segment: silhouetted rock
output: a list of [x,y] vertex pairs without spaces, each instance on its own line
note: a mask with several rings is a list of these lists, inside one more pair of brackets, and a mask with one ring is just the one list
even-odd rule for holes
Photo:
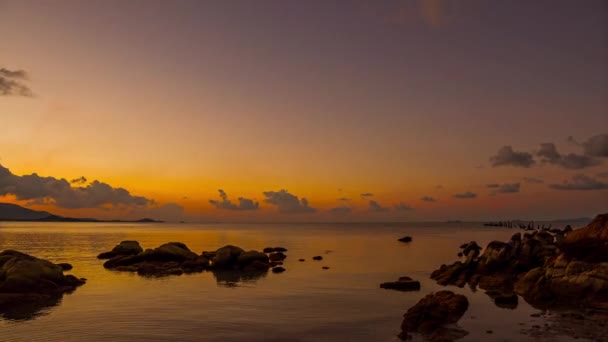
[[213,267],[217,268],[226,267],[226,268],[231,267],[234,265],[239,257],[244,251],[242,248],[230,245],[228,245],[218,249],[215,253],[215,256],[212,263]]
[[287,257],[284,253],[280,252],[273,252],[275,253],[268,254],[268,258],[272,261],[281,261],[287,258]]
[[67,263],[58,263],[57,265],[61,267],[64,271],[70,270],[74,267],[71,264]]
[[269,258],[267,254],[261,252],[255,251],[251,250],[253,251],[249,251],[241,253],[237,259],[236,264],[241,267],[247,266],[248,265],[256,261],[258,261],[267,264],[269,263]]
[[321,256],[314,256],[312,259],[316,261],[319,261],[323,259],[323,257]]
[[306,259],[300,259],[297,261],[302,262],[306,261],[304,260]]
[[465,336],[467,332],[457,329],[446,329],[445,326],[456,323],[461,318],[468,308],[469,303],[466,297],[449,291],[440,291],[428,295],[424,297],[415,305],[406,311],[401,327],[402,332],[399,336],[403,339],[407,339],[410,333],[419,333],[425,336],[431,340],[453,340]]
[[276,266],[278,267],[273,267],[272,270],[273,273],[281,273],[285,271],[286,271],[286,269],[280,266]]
[[126,240],[128,241],[123,241],[113,248],[111,251],[102,253],[98,255],[98,259],[109,259],[117,256],[136,255],[144,251],[137,241],[132,241]]
[[85,279],[81,279],[71,275],[64,275],[62,266],[14,250],[7,250],[0,253],[0,314],[4,315],[17,312],[16,308],[28,306],[35,311],[26,310],[23,314],[24,319],[30,318],[38,310],[44,307],[49,303],[57,303],[63,294],[73,291],[85,283]]
[[404,291],[416,291],[420,290],[420,282],[416,281],[409,277],[400,277],[397,281],[393,282],[387,282],[380,284],[380,288],[389,289]]
[[403,237],[399,239],[398,240],[398,241],[407,243],[412,241],[412,237],[408,236],[404,236],[406,237]]
[[331,268],[327,266],[323,266],[322,269],[327,270]]

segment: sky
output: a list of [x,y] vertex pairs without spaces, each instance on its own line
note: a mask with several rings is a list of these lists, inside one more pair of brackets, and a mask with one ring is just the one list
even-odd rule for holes
[[608,3],[604,1],[519,0],[496,2],[467,0],[373,1],[137,1],[58,1],[0,0],[0,163],[0,200],[67,216],[109,218],[137,218],[145,216],[168,220],[211,221],[409,221],[588,218],[608,210]]

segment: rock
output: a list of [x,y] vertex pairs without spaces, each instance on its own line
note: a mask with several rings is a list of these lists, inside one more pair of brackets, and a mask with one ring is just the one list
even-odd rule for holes
[[278,266],[277,267],[273,267],[272,270],[273,273],[281,273],[285,271],[286,271],[286,269],[282,267]]
[[281,261],[288,257],[287,256],[281,252],[276,252],[269,254],[268,257],[271,261]]
[[583,228],[571,231],[563,240],[560,247],[564,254],[569,258],[590,262],[608,262],[608,213],[606,214],[598,215],[593,221]]
[[327,270],[331,268],[327,266],[323,266],[322,269]]
[[408,236],[404,236],[406,237],[403,237],[399,239],[398,240],[398,241],[407,243],[412,241],[412,237]]
[[249,251],[241,253],[238,258],[236,262],[236,264],[240,267],[244,267],[256,261],[267,264],[269,263],[269,256],[264,253],[252,250],[253,251]]
[[230,245],[227,245],[217,250],[213,259],[213,264],[212,262],[213,267],[217,268],[226,267],[230,267],[234,265],[238,259],[238,258],[244,251],[242,248]]
[[267,247],[263,249],[263,252],[269,254],[269,253],[278,252],[287,252],[287,249],[283,247]]
[[427,295],[424,297],[415,305],[406,311],[401,327],[402,332],[400,337],[406,339],[410,333],[420,333],[427,336],[435,335],[432,339],[440,340],[442,334],[436,334],[440,329],[447,325],[456,323],[463,315],[467,311],[469,303],[465,296],[456,294],[450,291],[441,291]]
[[183,262],[187,260],[194,260],[198,258],[198,255],[190,251],[186,245],[182,243],[178,242],[171,242],[162,245],[152,250],[148,250],[142,253],[141,257],[147,261],[158,261],[165,262],[172,261]]
[[112,258],[116,256],[123,255],[136,255],[144,251],[143,250],[138,241],[126,240],[121,242],[112,249],[112,251],[99,254],[98,257],[100,259],[107,259]]
[[312,259],[316,261],[324,260],[323,259],[323,257],[321,256],[314,256]]
[[61,267],[64,271],[70,270],[74,267],[71,264],[67,263],[58,263],[57,265]]
[[63,266],[13,250],[7,250],[0,253],[0,314],[4,314],[19,307],[30,306],[36,308],[34,311],[43,307],[50,302],[57,303],[63,294],[73,291],[79,286],[83,285],[86,280],[72,275],[63,275]]
[[518,304],[518,296],[515,294],[500,294],[494,297],[493,297],[495,305],[502,308],[509,309],[513,309],[517,308]]
[[463,257],[463,253],[461,252],[460,252],[456,255],[459,257]]
[[380,288],[397,290],[404,291],[416,291],[420,290],[420,282],[414,280],[409,277],[400,277],[397,281],[393,282],[387,282],[380,284]]
[[263,249],[263,252],[266,253],[271,253],[275,251],[276,250],[272,247],[267,247]]
[[306,261],[304,260],[306,259],[300,259],[297,261],[302,262]]

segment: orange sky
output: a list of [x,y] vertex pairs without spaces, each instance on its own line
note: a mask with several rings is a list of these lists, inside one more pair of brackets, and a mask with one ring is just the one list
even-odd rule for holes
[[[521,1],[489,8],[481,2],[447,8],[441,3],[397,6],[360,1],[350,6],[318,3],[296,5],[270,2],[253,7],[248,3],[216,4],[183,1],[176,5],[103,1],[54,3],[21,1],[0,1],[0,32],[10,33],[0,49],[0,68],[26,71],[29,79],[22,81],[36,96],[0,95],[0,164],[19,176],[35,173],[69,180],[84,176],[156,201],[147,208],[66,208],[55,205],[29,205],[63,215],[109,218],[148,215],[175,220],[398,220],[486,219],[499,218],[545,218],[591,216],[606,209],[607,189],[567,191],[550,188],[581,173],[603,184],[608,183],[606,157],[594,156],[598,164],[575,169],[538,161],[533,167],[493,166],[489,160],[505,144],[535,155],[541,143],[554,142],[561,153],[586,154],[583,148],[565,140],[570,135],[580,142],[607,133],[608,68],[601,3],[590,1],[582,7],[559,1],[550,9]],[[278,206],[266,202],[263,192],[283,190],[306,200],[318,211],[307,214],[278,214]],[[260,209],[245,211],[216,209],[208,200],[218,199],[218,189],[223,189],[234,203],[240,196],[257,201]],[[520,183],[520,192],[492,195],[491,183]],[[369,210],[370,199],[392,210],[375,212]],[[353,213],[334,214],[329,209],[342,206],[352,207]],[[475,199],[457,199],[454,194],[475,192]],[[542,178],[543,184],[526,184],[523,177]],[[175,208],[157,208],[172,202],[184,208],[183,213]],[[4,201],[15,201],[15,195],[5,190]],[[515,24],[513,13],[528,13]],[[415,209],[394,210],[399,202]],[[436,198],[436,202],[421,201],[424,196]]]

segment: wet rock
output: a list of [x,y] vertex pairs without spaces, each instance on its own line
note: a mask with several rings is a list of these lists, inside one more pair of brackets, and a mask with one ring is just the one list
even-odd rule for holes
[[402,291],[416,291],[420,290],[420,282],[416,281],[409,277],[405,276],[404,277],[400,277],[397,281],[393,282],[387,282],[380,284],[380,288],[388,289],[392,289]]
[[50,302],[58,302],[62,295],[73,291],[85,283],[85,279],[63,274],[63,266],[16,251],[7,250],[0,253],[0,315],[10,315],[11,310],[25,305],[39,309],[45,306]]
[[398,240],[398,241],[408,243],[412,241],[412,237],[408,236],[404,236],[406,237],[403,237],[399,239]]
[[286,271],[286,269],[282,267],[278,266],[277,267],[273,267],[272,270],[273,273],[281,273],[285,271]]
[[284,253],[280,252],[275,252],[270,254],[269,253],[268,258],[272,261],[281,261],[287,258],[287,257]]
[[144,251],[143,250],[138,241],[127,240],[121,242],[112,249],[111,251],[102,253],[98,255],[98,259],[109,259],[117,256],[130,255],[136,255]]
[[248,265],[256,261],[267,264],[269,263],[269,258],[267,254],[260,252],[252,250],[250,251],[244,252],[240,254],[236,262],[237,266],[243,267]]
[[302,262],[306,261],[304,260],[306,259],[300,259],[297,261]]
[[212,265],[217,268],[228,267],[232,267],[236,262],[241,254],[245,252],[242,248],[236,246],[228,245],[218,249],[215,253],[215,257],[213,259]]
[[323,257],[321,256],[314,256],[312,259],[316,261],[324,260],[323,259]]
[[399,336],[403,339],[408,338],[410,333],[420,333],[435,341],[448,340],[453,340],[465,336],[460,334],[450,336],[449,332],[453,333],[459,331],[452,329],[443,330],[445,326],[456,323],[463,315],[467,311],[469,303],[465,296],[456,294],[450,291],[440,291],[428,295],[424,297],[415,305],[406,311],[401,327],[402,332]]

